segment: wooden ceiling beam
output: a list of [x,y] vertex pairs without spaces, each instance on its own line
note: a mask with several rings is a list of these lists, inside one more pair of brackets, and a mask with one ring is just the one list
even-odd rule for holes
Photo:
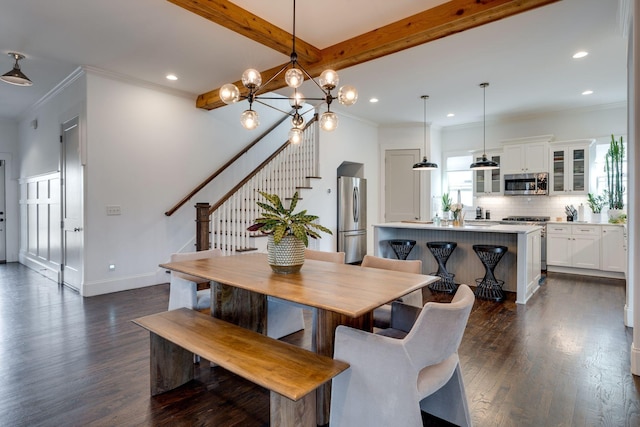
[[[559,1],[560,0],[453,0],[417,14],[321,50],[321,60],[313,63],[303,60],[298,61],[315,78],[326,68],[338,70],[356,65],[473,28]],[[211,110],[226,105],[219,99],[218,88],[198,96],[196,107]],[[285,87],[284,76],[280,76],[264,87],[264,92],[273,91]],[[269,70],[262,72],[264,76],[273,76],[284,65],[280,65]],[[243,89],[242,83],[238,81],[235,85]]]
[[[292,43],[293,35],[227,0],[167,0],[170,2],[202,17],[288,56],[292,53]],[[308,62],[315,62],[321,60],[321,50],[296,37],[296,51],[298,58]]]

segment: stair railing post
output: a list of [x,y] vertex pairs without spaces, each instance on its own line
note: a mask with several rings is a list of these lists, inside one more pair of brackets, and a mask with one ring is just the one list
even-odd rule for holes
[[208,203],[197,203],[195,207],[196,207],[196,250],[199,251],[206,250],[210,249],[210,238],[209,227],[210,219],[209,210],[212,206]]

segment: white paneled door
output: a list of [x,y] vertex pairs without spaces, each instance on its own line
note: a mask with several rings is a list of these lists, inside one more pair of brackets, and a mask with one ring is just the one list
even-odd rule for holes
[[416,220],[420,218],[420,176],[421,172],[413,171],[412,166],[420,161],[420,153],[418,149],[394,149],[385,151],[385,222],[392,222],[406,220]]
[[83,265],[83,175],[80,152],[80,143],[79,120],[75,118],[63,124],[62,131],[62,222],[63,255],[62,266],[62,283],[72,288],[79,290],[82,283]]

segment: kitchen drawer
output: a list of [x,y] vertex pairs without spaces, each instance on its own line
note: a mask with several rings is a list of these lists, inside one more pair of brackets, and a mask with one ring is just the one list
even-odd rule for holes
[[573,232],[572,234],[575,235],[586,235],[599,236],[601,230],[600,226],[596,225],[582,225],[574,224],[572,228]]
[[549,224],[545,227],[547,227],[547,234],[571,234],[571,226],[569,225]]

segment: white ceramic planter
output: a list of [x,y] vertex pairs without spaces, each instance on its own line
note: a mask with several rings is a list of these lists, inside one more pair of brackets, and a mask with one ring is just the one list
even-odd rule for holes
[[268,262],[274,272],[280,274],[289,274],[299,272],[304,262],[304,253],[305,247],[304,243],[292,235],[284,236],[278,244],[274,243],[273,235],[271,233],[268,237],[267,251],[268,257]]

